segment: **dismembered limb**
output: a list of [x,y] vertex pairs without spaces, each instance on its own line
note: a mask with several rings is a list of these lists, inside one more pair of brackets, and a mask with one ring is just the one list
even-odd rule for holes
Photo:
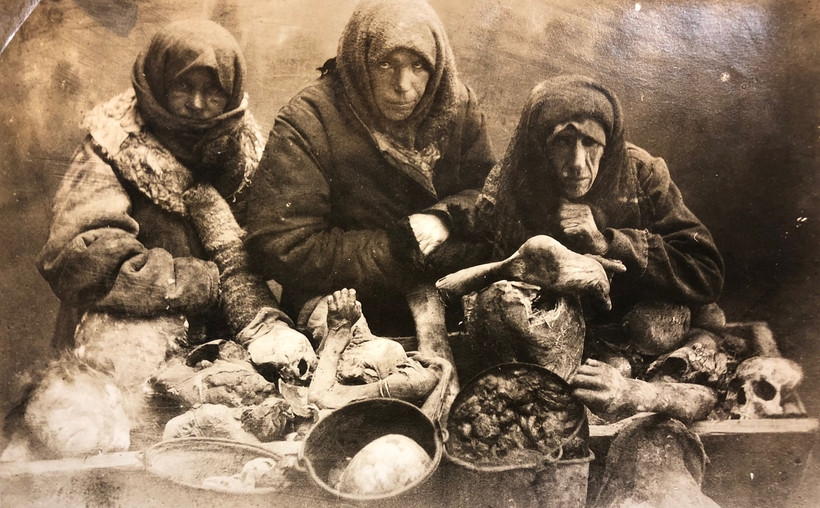
[[[454,356],[450,345],[446,326],[445,305],[439,292],[433,284],[423,283],[409,291],[405,295],[414,321],[419,353],[429,357],[438,357],[451,366],[455,365]],[[448,389],[443,398],[441,414],[446,416],[460,388],[459,381],[455,370],[453,370]]]
[[327,404],[336,404],[330,399],[337,399],[338,395],[334,393],[336,383],[336,375],[341,355],[352,339],[352,326],[361,314],[360,306],[355,305],[356,291],[346,289],[336,292],[327,298],[328,306],[328,329],[318,363],[311,382],[308,394],[309,401],[325,408]]
[[439,279],[436,284],[437,288],[449,297],[457,297],[480,289],[498,280],[512,280],[530,283],[546,289],[590,298],[595,304],[606,310],[611,309],[611,301],[609,297],[610,284],[607,272],[614,273],[624,272],[626,268],[618,261],[592,255],[583,255],[572,251],[553,238],[545,235],[539,235],[529,239],[514,253],[504,260],[464,269]]
[[449,380],[452,375],[452,368],[450,364],[440,358],[411,353],[410,362],[400,367],[398,371],[379,381],[360,385],[344,385],[334,380],[328,388],[314,387],[315,380],[311,385],[308,397],[309,402],[315,404],[321,409],[337,409],[355,401],[378,397],[414,401],[423,400],[426,396],[430,402],[435,397],[432,393],[435,387],[449,384],[441,380]]
[[413,401],[423,400],[445,376],[448,381],[452,371],[451,363],[433,356],[420,353],[412,355],[396,367],[396,371],[377,382],[355,385],[348,385],[340,383],[337,378],[339,363],[345,350],[353,338],[352,325],[361,317],[361,309],[354,290],[344,289],[328,297],[328,329],[321,355],[308,392],[308,401],[323,409],[335,409],[354,401],[378,397],[385,397]]
[[569,380],[573,393],[577,397],[596,415],[608,421],[613,421],[644,412],[652,412],[661,413],[685,422],[705,419],[717,403],[717,395],[714,389],[704,386],[690,383],[650,382],[623,377],[614,366],[589,358]]
[[263,280],[251,269],[249,259],[243,244],[244,232],[236,221],[228,204],[211,184],[199,183],[187,190],[183,196],[187,211],[206,252],[220,270],[220,301],[227,321],[239,341],[248,348],[255,365],[271,365],[283,379],[306,381],[316,364],[316,355],[307,338],[291,328],[292,323],[286,314],[279,310],[279,305]]

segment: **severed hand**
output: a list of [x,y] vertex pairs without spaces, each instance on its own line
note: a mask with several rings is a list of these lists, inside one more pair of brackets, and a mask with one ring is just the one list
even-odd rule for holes
[[621,373],[614,367],[606,363],[592,359],[587,359],[569,379],[569,383],[573,389],[573,395],[582,401],[594,414],[607,420],[617,419],[629,416],[637,412],[635,380],[623,377]]
[[329,330],[338,330],[344,327],[351,327],[362,316],[361,304],[357,299],[356,290],[346,288],[335,292],[327,297],[328,309],[327,322]]

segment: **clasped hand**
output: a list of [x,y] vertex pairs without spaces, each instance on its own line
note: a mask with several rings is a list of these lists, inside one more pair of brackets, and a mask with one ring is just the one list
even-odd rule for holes
[[560,226],[570,246],[578,252],[585,254],[603,255],[609,248],[608,242],[597,226],[591,210],[588,205],[570,202],[562,198],[559,209]]
[[427,256],[448,239],[450,233],[449,229],[439,217],[433,214],[423,213],[418,213],[409,216],[410,224],[416,240],[423,255]]

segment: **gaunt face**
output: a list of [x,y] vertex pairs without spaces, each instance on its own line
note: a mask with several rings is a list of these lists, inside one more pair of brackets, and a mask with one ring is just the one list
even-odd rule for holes
[[[547,158],[556,177],[563,196],[570,199],[577,199],[587,194],[592,187],[598,174],[600,161],[604,151],[604,146],[595,139],[605,139],[603,127],[596,121],[587,119],[580,122],[570,123],[549,138],[546,145]],[[590,133],[594,133],[595,137],[591,137]]]
[[413,51],[406,49],[396,49],[380,60],[369,63],[368,67],[374,99],[381,113],[388,119],[395,122],[406,120],[411,114],[423,97],[430,75],[423,58]]
[[217,116],[225,111],[229,98],[228,94],[223,90],[214,74],[209,68],[196,67],[175,78],[167,87],[168,111],[179,117],[201,120],[206,120]]

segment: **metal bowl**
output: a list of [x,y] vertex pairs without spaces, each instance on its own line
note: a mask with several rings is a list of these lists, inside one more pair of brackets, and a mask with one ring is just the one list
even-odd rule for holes
[[[299,461],[314,483],[336,498],[354,502],[381,501],[414,491],[431,477],[439,465],[443,452],[443,440],[440,427],[420,409],[410,403],[395,399],[375,398],[351,403],[331,413],[315,425],[307,434],[300,452]],[[369,443],[387,434],[399,434],[414,440],[425,450],[432,460],[424,475],[411,483],[388,493],[363,495],[341,492],[329,483],[330,471],[346,458],[352,457]]]
[[144,451],[144,463],[147,470],[153,474],[184,486],[197,489],[234,494],[240,493],[253,494],[266,494],[278,491],[273,487],[262,487],[245,490],[240,490],[202,485],[206,478],[217,476],[230,476],[241,472],[246,463],[257,458],[269,458],[278,462],[282,458],[277,454],[258,446],[224,439],[210,438],[180,438],[155,444]]

